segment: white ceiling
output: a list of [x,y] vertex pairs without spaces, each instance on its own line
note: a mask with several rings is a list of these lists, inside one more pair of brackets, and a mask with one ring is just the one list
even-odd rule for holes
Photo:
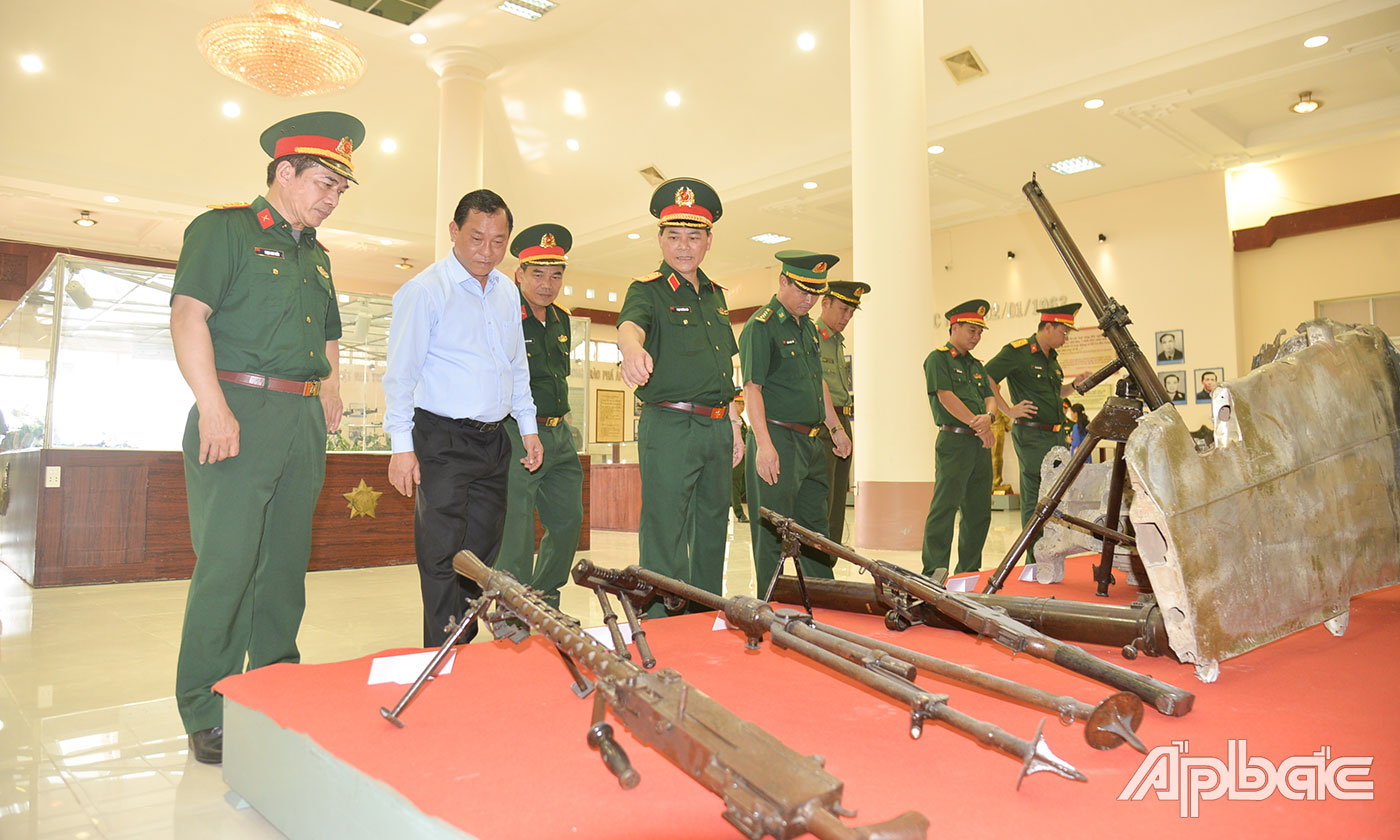
[[[537,23],[497,12],[495,0],[446,0],[409,28],[324,0],[309,0],[321,14],[337,19],[369,59],[366,77],[345,92],[307,99],[283,99],[236,84],[207,67],[194,44],[197,31],[216,17],[247,14],[252,0],[4,0],[0,10],[0,238],[175,259],[184,225],[208,203],[248,200],[262,191],[263,156],[256,137],[267,124],[301,111],[335,109],[359,115],[370,132],[355,161],[361,179],[324,230],[342,287],[392,289],[409,275],[392,267],[404,255],[420,266],[431,260],[435,227],[438,91],[428,58],[436,48],[465,44],[489,54],[500,68],[489,78],[484,126],[487,184],[507,198],[520,226],[549,219],[575,232],[569,281],[579,289],[565,305],[617,309],[605,297],[658,261],[642,167],[703,178],[715,186],[726,204],[706,270],[722,282],[771,265],[773,248],[746,238],[771,229],[794,237],[784,246],[843,252],[851,247],[848,4],[829,0],[717,0],[696,4],[650,0],[566,0]],[[925,3],[929,140],[948,150],[929,159],[931,214],[935,228],[1025,210],[1018,188],[1035,170],[1057,203],[1256,160],[1296,156],[1400,133],[1400,3],[1377,0],[1178,0],[1170,4],[1125,0],[982,0],[971,4]],[[983,78],[956,85],[939,58],[971,45],[991,71]],[[1081,153],[1103,162],[1103,168],[1072,177],[1046,173],[1046,163]],[[767,283],[751,283],[730,299],[735,308],[767,299]],[[1287,111],[1305,89],[1326,105],[1306,118]],[[23,73],[17,59],[32,52],[44,58],[44,73]],[[565,114],[564,90],[579,92],[587,113]],[[101,223],[85,231],[70,223],[85,208]],[[240,102],[243,115],[230,121],[219,110],[227,99]],[[1314,33],[1331,37],[1324,47],[1306,50],[1301,41]],[[816,50],[797,49],[800,32],[816,34]],[[684,97],[678,109],[662,102],[670,88]],[[384,136],[399,143],[392,156],[378,149]],[[1081,107],[1092,96],[1108,102],[1096,112]],[[426,46],[410,44],[410,31],[428,35]],[[582,299],[584,285],[598,289],[597,300]]]

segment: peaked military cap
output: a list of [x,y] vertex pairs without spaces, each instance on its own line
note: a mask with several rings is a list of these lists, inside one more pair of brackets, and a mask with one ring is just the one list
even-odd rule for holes
[[945,315],[951,325],[958,323],[968,323],[986,328],[985,316],[989,310],[990,306],[986,300],[978,299],[973,299],[958,305],[947,311]]
[[826,277],[830,268],[838,262],[840,258],[834,255],[817,253],[803,250],[783,250],[774,255],[782,263],[782,273],[800,289],[811,294],[824,294],[828,287]]
[[1074,323],[1076,313],[1082,307],[1081,302],[1053,307],[1042,308],[1037,310],[1041,315],[1040,322],[1045,323],[1054,323],[1063,324],[1074,330],[1078,330]]
[[862,296],[872,291],[870,285],[862,282],[852,281],[829,281],[827,295],[843,302],[850,304],[855,308],[859,308]]
[[274,160],[290,155],[301,154],[314,156],[328,169],[356,183],[351,158],[353,150],[363,143],[366,128],[359,119],[344,113],[327,111],[303,114],[280,121],[264,131],[260,138],[261,147]]
[[572,236],[569,230],[561,225],[550,223],[541,223],[526,228],[518,233],[511,242],[510,253],[519,259],[521,265],[555,265],[562,266],[567,264],[567,252],[572,248]]
[[651,214],[658,219],[661,227],[686,227],[708,229],[722,216],[722,207],[719,197],[712,187],[703,181],[691,178],[675,178],[667,181],[658,186],[652,195],[650,207]]

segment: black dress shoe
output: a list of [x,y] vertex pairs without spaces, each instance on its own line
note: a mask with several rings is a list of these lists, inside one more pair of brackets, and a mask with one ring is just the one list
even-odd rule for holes
[[222,727],[218,726],[189,734],[188,739],[190,750],[197,762],[213,765],[220,765],[222,761]]

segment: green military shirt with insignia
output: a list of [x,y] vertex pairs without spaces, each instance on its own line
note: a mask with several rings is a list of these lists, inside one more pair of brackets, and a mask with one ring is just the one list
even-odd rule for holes
[[562,417],[570,411],[567,379],[570,371],[571,328],[568,311],[555,304],[550,304],[546,311],[546,320],[542,322],[532,314],[528,303],[522,293],[521,298],[522,328],[529,366],[531,394],[540,417]]
[[823,324],[818,328],[820,355],[822,367],[823,380],[827,385],[833,406],[839,408],[851,402],[849,370],[845,361],[843,334],[835,331]]
[[716,407],[734,398],[732,357],[738,350],[730,323],[724,290],[698,269],[699,291],[663,261],[658,272],[634,280],[629,287],[617,323],[633,322],[646,332],[643,347],[653,358],[653,370],[646,384],[636,390],[637,396],[645,402],[690,402]]
[[293,237],[291,227],[262,196],[251,204],[212,210],[200,215],[187,227],[175,275],[172,295],[186,295],[206,303],[214,312],[207,321],[213,343],[215,367],[220,370],[257,373],[295,380],[324,379],[332,368],[326,357],[326,342],[341,338],[342,329],[327,251],[317,242],[315,228],[302,228],[299,239]]
[[742,331],[739,341],[739,354],[743,381],[761,386],[765,416],[769,419],[815,426],[821,424],[825,413],[822,391],[822,366],[817,328],[808,315],[794,317],[779,301],[776,295],[753,314]]
[[924,364],[927,387],[931,407],[936,425],[954,425],[968,428],[967,424],[953,416],[937,397],[938,390],[951,391],[974,415],[987,414],[986,399],[994,395],[985,369],[981,362],[969,354],[959,352],[948,343],[930,353]]
[[1030,339],[1018,339],[1006,345],[986,364],[986,371],[994,380],[1008,382],[1012,404],[1028,399],[1033,401],[1038,411],[1027,419],[1037,423],[1055,425],[1065,423],[1062,401],[1063,371],[1057,360],[1057,351],[1041,347],[1033,335]]

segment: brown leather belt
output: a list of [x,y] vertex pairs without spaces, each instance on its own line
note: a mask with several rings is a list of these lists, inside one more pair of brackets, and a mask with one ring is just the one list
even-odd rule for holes
[[1015,425],[1019,425],[1049,432],[1057,432],[1065,428],[1063,425],[1057,424],[1053,425],[1034,422],[1022,418],[1018,418],[1013,421]]
[[303,381],[282,379],[259,374],[218,370],[216,374],[218,379],[250,387],[298,395],[306,397],[315,397],[319,395],[321,384],[320,380]]
[[673,402],[658,401],[649,404],[687,413],[710,417],[712,419],[719,419],[725,416],[727,412],[727,403],[716,407],[711,407],[685,402]]
[[850,418],[853,418],[853,405],[847,405],[841,406],[834,407],[836,414]]
[[952,425],[939,425],[938,427],[940,430],[963,435],[977,437],[978,433],[968,427]]
[[538,426],[553,427],[558,426],[563,422],[564,418],[562,417],[536,417]]
[[793,430],[806,437],[816,437],[820,432],[820,427],[787,422],[771,419],[767,419],[768,423]]

